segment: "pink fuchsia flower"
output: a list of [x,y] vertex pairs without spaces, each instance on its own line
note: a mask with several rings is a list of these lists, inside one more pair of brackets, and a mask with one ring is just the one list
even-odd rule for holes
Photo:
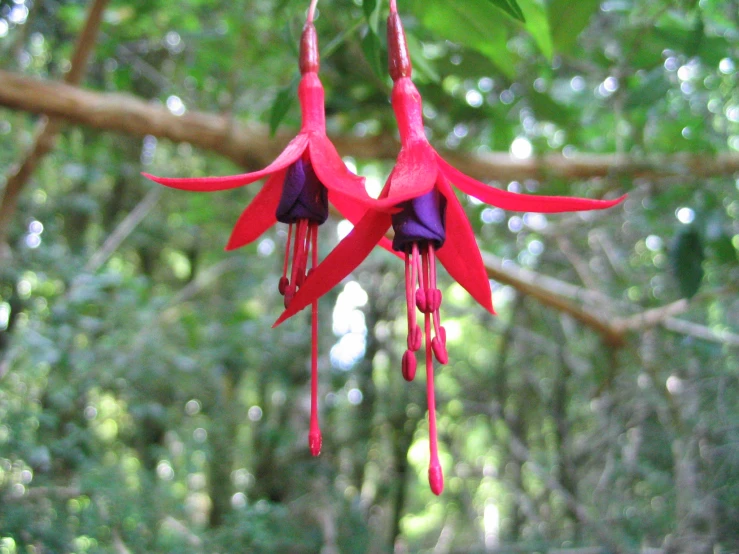
[[[392,3],[388,22],[389,69],[393,80],[392,103],[400,132],[401,148],[397,161],[376,204],[314,271],[277,321],[277,325],[323,295],[359,265],[392,226],[395,232],[392,248],[404,255],[408,319],[407,349],[402,359],[402,375],[410,382],[416,373],[415,352],[420,349],[424,336],[429,419],[430,451],[429,481],[432,491],[438,495],[443,490],[443,477],[438,455],[436,428],[433,358],[443,365],[448,361],[445,329],[440,323],[441,292],[437,285],[436,259],[460,285],[487,310],[494,314],[490,284],[471,226],[454,192],[453,185],[461,191],[486,203],[507,210],[547,213],[610,208],[624,199],[606,200],[516,194],[488,186],[464,174],[445,162],[429,143],[424,132],[421,97],[411,80],[411,64],[400,19]],[[416,320],[416,308],[424,315],[423,332]],[[397,209],[393,215],[382,210]]]
[[[316,31],[313,22],[316,0],[313,0],[301,37],[299,66],[301,74],[298,92],[301,107],[302,125],[299,133],[273,162],[264,169],[250,173],[228,176],[196,178],[167,178],[144,174],[148,178],[163,185],[181,190],[210,192],[226,190],[247,185],[267,177],[266,183],[240,216],[227,243],[226,251],[250,244],[278,221],[289,225],[282,276],[278,283],[286,308],[307,277],[309,257],[312,267],[317,267],[317,250],[318,228],[327,218],[330,201],[346,219],[357,223],[373,200],[365,192],[364,179],[353,174],[348,170],[326,134],[324,99],[324,89],[318,76],[319,60]],[[322,438],[318,422],[317,393],[317,302],[312,303],[311,406],[309,446],[313,456],[321,452]]]

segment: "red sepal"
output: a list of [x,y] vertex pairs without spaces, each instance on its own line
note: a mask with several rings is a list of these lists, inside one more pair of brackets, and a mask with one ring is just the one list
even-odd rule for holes
[[442,248],[437,251],[437,257],[453,279],[457,281],[472,297],[491,313],[495,314],[492,303],[492,294],[486,270],[473,231],[464,211],[456,197],[451,187],[441,174],[437,184],[438,190],[447,198],[446,229],[446,240]]
[[281,196],[283,184],[287,169],[283,169],[272,175],[252,201],[242,213],[234,227],[225,250],[232,250],[247,245],[259,237],[276,222],[275,212]]
[[408,200],[421,196],[429,192],[433,187],[439,172],[435,157],[435,152],[427,142],[416,141],[403,146],[400,152],[395,166],[389,177],[387,186],[388,190],[387,197],[378,199],[375,204],[377,209],[389,208]]
[[153,181],[171,188],[192,191],[209,192],[226,190],[250,184],[285,168],[297,160],[304,152],[308,144],[308,135],[299,133],[286,147],[278,157],[267,167],[259,171],[243,174],[228,176],[193,178],[169,178],[159,177],[144,173],[142,174]]
[[367,195],[364,183],[365,179],[350,172],[340,157],[330,140],[324,135],[317,133],[311,133],[308,150],[313,168],[320,182],[330,191],[340,193],[368,209],[375,201]]
[[574,197],[528,195],[514,193],[489,186],[466,175],[449,164],[436,154],[440,170],[452,183],[463,192],[486,203],[506,210],[545,213],[555,213],[573,211],[606,209],[619,203],[625,199],[626,195],[614,200],[597,200]]

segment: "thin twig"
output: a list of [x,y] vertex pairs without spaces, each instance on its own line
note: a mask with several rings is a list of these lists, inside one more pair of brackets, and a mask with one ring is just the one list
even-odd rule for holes
[[145,217],[156,204],[161,196],[163,188],[158,186],[151,189],[130,213],[125,217],[108,237],[100,249],[95,252],[90,258],[84,267],[84,271],[90,273],[96,272],[109,258]]
[[159,319],[164,322],[171,322],[176,316],[176,306],[189,300],[215,282],[224,274],[240,266],[242,261],[236,256],[231,256],[217,263],[203,271],[199,272],[198,276],[179,291],[172,299],[168,308],[160,314]]
[[668,318],[685,312],[689,309],[690,303],[688,299],[684,298],[666,305],[651,309],[646,310],[640,313],[624,318],[618,318],[612,326],[622,332],[641,330],[658,325],[663,322]]
[[739,347],[739,334],[733,333],[727,330],[715,330],[703,325],[683,320],[672,318],[667,318],[663,323],[664,327],[669,330],[674,332],[708,341],[717,343],[733,347]]

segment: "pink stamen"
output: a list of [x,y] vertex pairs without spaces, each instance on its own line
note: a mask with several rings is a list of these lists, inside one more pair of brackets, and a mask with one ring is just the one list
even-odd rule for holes
[[308,255],[310,251],[311,241],[311,235],[316,231],[316,226],[307,220],[305,220],[306,233],[302,245],[301,257],[297,261],[298,267],[297,286],[298,288],[303,285],[307,272]]
[[287,288],[289,284],[289,280],[287,277],[287,273],[289,264],[290,248],[290,243],[291,241],[293,224],[288,224],[288,234],[286,244],[284,262],[283,268],[282,275],[279,282],[278,289],[280,294],[284,296]]
[[293,250],[292,265],[289,282],[286,285],[284,295],[284,304],[287,309],[298,288],[302,283],[305,277],[305,269],[307,264],[308,246],[306,243],[306,235],[308,230],[309,224],[308,220],[302,219],[297,221]]
[[414,290],[418,281],[420,272],[420,262],[418,246],[414,241],[412,248],[410,266],[410,282],[406,276],[407,298],[407,307],[409,326],[408,347],[413,353],[421,348],[422,338],[421,330],[417,323],[414,299],[415,295]]
[[[318,373],[317,369],[318,363],[318,302],[314,301],[311,306],[311,339],[312,343],[311,356],[311,407],[309,437],[309,448],[313,456],[319,456],[322,445],[322,437],[318,420]],[[318,264],[317,231],[317,223],[310,223],[309,234],[311,238],[312,260],[311,264],[314,269]]]
[[441,291],[437,287],[436,262],[434,246],[430,243],[428,246],[429,268],[429,278],[431,289],[429,292],[433,292],[433,309],[432,311],[435,336],[431,342],[432,349],[437,360],[442,364],[448,363],[448,353],[446,347],[446,332],[444,327],[440,323],[440,315],[439,311],[442,299]]
[[410,256],[412,255],[406,252],[404,257],[405,267],[405,277],[406,297],[408,320],[408,332],[409,338],[411,333],[411,322],[410,318],[412,305],[412,292],[413,284],[411,281],[411,263]]
[[439,310],[441,303],[441,292],[437,287],[437,277],[435,252],[433,244],[429,244],[428,247],[429,269],[429,279],[430,289],[434,291],[432,311],[434,315],[434,324],[438,335],[439,317]]
[[295,236],[294,237],[293,255],[291,273],[291,283],[295,286],[297,283],[297,277],[299,270],[299,265],[298,261],[302,256],[303,254],[305,230],[305,220],[297,220]]
[[429,313],[433,311],[434,300],[434,296],[429,284],[429,268],[428,245],[424,245],[423,253],[421,254],[422,262],[421,278],[419,280],[420,287],[416,294],[416,304],[419,310],[423,313]]
[[405,275],[406,295],[407,313],[408,329],[407,344],[410,351],[414,352],[420,349],[421,341],[421,336],[420,329],[416,322],[416,315],[415,310],[413,289],[415,285],[415,278],[411,268],[412,264],[412,253],[405,252]]
[[429,482],[432,492],[436,495],[440,495],[443,489],[443,475],[438,456],[436,413],[433,362],[431,345],[429,338],[431,331],[431,321],[430,314],[426,313],[424,317],[426,344],[426,359],[427,391],[429,422],[430,462],[428,474],[429,478]]

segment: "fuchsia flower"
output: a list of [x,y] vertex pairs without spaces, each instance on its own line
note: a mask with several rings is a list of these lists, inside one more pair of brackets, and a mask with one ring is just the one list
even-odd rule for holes
[[[392,103],[399,129],[402,147],[396,163],[374,208],[359,221],[354,228],[312,273],[275,324],[279,324],[319,298],[357,267],[392,226],[395,232],[392,248],[405,257],[406,299],[408,314],[408,347],[402,359],[402,375],[409,381],[413,379],[416,369],[415,352],[420,349],[424,335],[429,419],[430,449],[429,481],[432,491],[438,495],[443,490],[443,476],[438,457],[434,387],[433,356],[443,365],[448,361],[445,330],[440,321],[441,292],[437,286],[436,262],[437,258],[452,277],[485,308],[493,313],[491,289],[482,258],[469,222],[452,188],[452,184],[463,192],[484,202],[504,209],[547,213],[608,208],[620,202],[623,198],[608,201],[573,198],[515,194],[488,186],[462,173],[445,162],[428,142],[424,132],[421,97],[411,80],[411,63],[401,22],[392,1],[388,24],[389,71],[393,80]],[[416,307],[424,316],[423,333],[416,320]]]
[[[313,22],[316,1],[313,0],[301,37],[299,66],[302,75],[298,91],[301,107],[302,125],[299,133],[270,165],[260,171],[232,176],[195,178],[165,178],[144,174],[149,179],[166,186],[183,190],[211,192],[230,189],[247,185],[268,176],[266,183],[238,219],[225,250],[238,248],[251,243],[278,221],[289,224],[282,277],[278,283],[286,308],[306,278],[309,256],[313,267],[317,267],[317,250],[318,228],[327,218],[330,201],[345,218],[356,223],[374,201],[365,192],[364,179],[349,172],[326,134],[324,100],[324,90],[318,76],[319,60],[316,31]],[[317,302],[312,300],[311,405],[309,446],[313,455],[319,455],[322,442],[317,413]],[[293,239],[292,256],[290,261],[291,239]]]

